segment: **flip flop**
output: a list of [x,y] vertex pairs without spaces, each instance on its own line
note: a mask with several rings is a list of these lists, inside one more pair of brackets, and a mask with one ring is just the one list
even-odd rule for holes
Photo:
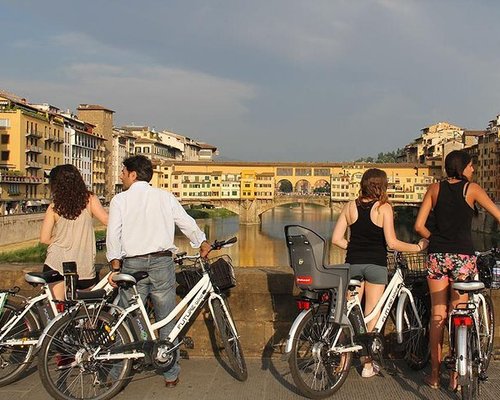
[[440,385],[439,382],[432,382],[430,376],[425,376],[423,380],[425,384],[431,388],[436,390],[440,389]]

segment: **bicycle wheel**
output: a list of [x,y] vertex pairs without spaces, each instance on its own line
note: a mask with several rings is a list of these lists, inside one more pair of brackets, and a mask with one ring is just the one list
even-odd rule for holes
[[[462,377],[461,391],[462,395],[462,400],[471,400],[477,398],[478,390],[478,378],[477,364],[473,362],[473,355],[478,353],[474,350],[477,348],[477,345],[475,336],[470,328],[467,333],[467,344],[468,342],[466,353],[466,365],[467,371],[464,377]],[[460,383],[460,376],[459,381]]]
[[417,314],[420,318],[422,326],[419,326],[417,317],[415,314],[409,297],[407,295],[403,308],[403,333],[404,359],[409,367],[415,370],[419,370],[425,367],[429,360],[430,355],[429,340],[429,334],[430,312],[429,306],[425,301],[418,297],[412,297],[417,311]]
[[483,355],[482,370],[484,373],[487,369],[492,355],[494,343],[495,331],[495,322],[493,304],[491,297],[487,293],[483,293],[484,299],[484,304],[482,299],[478,308],[479,320],[478,332],[481,351]]
[[[38,325],[33,316],[28,312],[11,328],[0,344],[0,387],[7,385],[17,380],[29,366],[32,360],[35,345],[14,345],[2,344],[10,340],[29,339],[37,339],[39,334]],[[20,306],[8,300],[5,305],[0,320],[0,326],[4,326],[10,320],[15,317],[16,313],[22,310]]]
[[106,360],[95,360],[92,355],[96,348],[100,345],[102,354],[132,342],[129,333],[121,324],[113,336],[109,336],[112,318],[109,314],[101,311],[92,316],[92,309],[78,311],[75,317],[69,314],[57,321],[48,332],[40,350],[38,366],[42,383],[50,395],[58,400],[89,399],[104,400],[112,398],[129,382],[132,363],[131,359]]
[[224,304],[227,310],[227,314],[224,308],[222,302],[219,298],[215,298],[212,302],[213,314],[214,319],[219,332],[223,348],[235,378],[241,381],[245,381],[248,376],[246,364],[240,342],[236,331],[232,327],[230,321],[232,318],[227,303]]
[[[295,335],[289,339],[293,341],[289,364],[293,379],[300,393],[308,398],[319,399],[330,396],[341,387],[348,375],[352,360],[352,352],[333,353],[328,350],[337,334],[339,328],[335,328],[328,320],[328,306],[321,306],[309,311],[299,324]],[[348,339],[342,332],[337,345],[347,344]]]

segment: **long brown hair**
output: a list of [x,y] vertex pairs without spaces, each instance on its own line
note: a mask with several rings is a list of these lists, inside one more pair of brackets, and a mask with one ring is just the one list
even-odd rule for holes
[[67,219],[72,220],[76,219],[87,206],[91,193],[87,188],[80,173],[76,167],[70,164],[55,166],[51,171],[49,177],[49,181],[54,207],[54,211],[59,215]]
[[362,177],[360,185],[360,193],[357,199],[356,198],[356,203],[359,205],[367,201],[378,201],[382,204],[388,202],[388,197],[387,193],[388,181],[386,172],[382,170],[375,168],[370,169],[366,170]]

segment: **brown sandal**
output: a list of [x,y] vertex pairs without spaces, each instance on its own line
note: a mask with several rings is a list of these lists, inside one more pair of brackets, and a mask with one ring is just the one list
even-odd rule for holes
[[431,388],[436,390],[440,389],[440,385],[439,382],[434,382],[431,380],[431,376],[425,376],[423,380],[425,384]]

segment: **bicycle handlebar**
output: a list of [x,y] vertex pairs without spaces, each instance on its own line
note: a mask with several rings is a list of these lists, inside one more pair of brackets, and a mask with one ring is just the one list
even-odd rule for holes
[[[209,253],[213,250],[219,250],[224,247],[228,247],[237,242],[237,237],[233,237],[227,240],[219,241],[215,240],[213,244],[209,245],[211,246]],[[197,261],[200,257],[199,253],[194,255],[187,255],[187,252],[181,252],[177,253],[174,259],[174,262],[179,265],[183,265],[183,260],[192,260]]]

